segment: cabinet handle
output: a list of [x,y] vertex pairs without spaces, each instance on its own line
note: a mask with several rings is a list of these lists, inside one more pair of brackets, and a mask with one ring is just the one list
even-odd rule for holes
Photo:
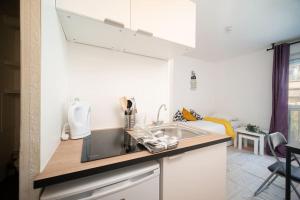
[[171,160],[178,159],[182,157],[185,153],[180,153],[182,154],[178,154],[173,156],[169,156],[168,159]]
[[105,18],[104,21],[105,25],[106,24],[120,28],[124,28],[125,27],[123,23],[116,21],[115,21],[111,19]]
[[136,33],[148,36],[152,37],[153,35],[153,33],[140,29],[139,28],[136,32]]

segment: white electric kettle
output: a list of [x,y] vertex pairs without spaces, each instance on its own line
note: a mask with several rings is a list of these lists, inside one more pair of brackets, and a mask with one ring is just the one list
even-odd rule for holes
[[71,139],[77,139],[82,138],[91,134],[90,121],[90,117],[91,109],[90,105],[86,104],[87,103],[80,102],[78,98],[75,98],[74,100],[69,107],[68,114],[68,119],[70,130],[70,135]]

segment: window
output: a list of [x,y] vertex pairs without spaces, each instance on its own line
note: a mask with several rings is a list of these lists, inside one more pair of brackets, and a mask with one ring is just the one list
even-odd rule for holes
[[298,59],[298,62],[292,61],[294,62],[290,62],[289,71],[289,97],[288,101],[289,105],[289,137],[290,141],[299,141],[300,139],[300,62]]

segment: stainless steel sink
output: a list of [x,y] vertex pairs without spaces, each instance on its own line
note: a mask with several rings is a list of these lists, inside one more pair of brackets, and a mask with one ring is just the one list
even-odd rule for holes
[[184,139],[198,136],[207,134],[207,132],[202,130],[198,129],[192,127],[177,123],[168,123],[170,124],[165,124],[158,126],[148,127],[148,131],[153,135],[157,137],[169,136],[171,137],[173,136],[180,140]]

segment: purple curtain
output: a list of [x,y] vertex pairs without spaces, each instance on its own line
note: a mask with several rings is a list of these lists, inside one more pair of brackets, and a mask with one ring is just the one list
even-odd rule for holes
[[[275,46],[273,60],[273,64],[272,87],[272,114],[270,128],[270,133],[277,132],[281,132],[288,140],[288,94],[289,72],[289,60],[290,48],[289,44],[280,44],[282,45]],[[285,157],[286,154],[284,146],[280,146],[277,151],[278,156]]]

